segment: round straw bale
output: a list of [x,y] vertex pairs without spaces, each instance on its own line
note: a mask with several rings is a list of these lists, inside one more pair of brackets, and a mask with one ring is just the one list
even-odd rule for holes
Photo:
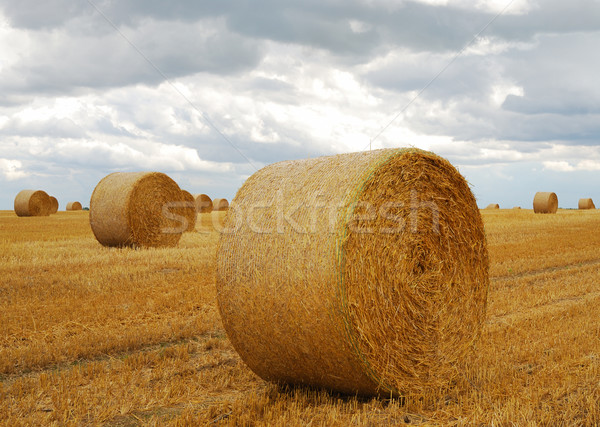
[[58,201],[54,196],[50,196],[51,205],[50,214],[53,214],[58,212],[59,205]]
[[182,233],[186,229],[181,225],[180,217],[171,211],[181,200],[181,191],[177,183],[165,174],[157,172],[117,172],[104,177],[97,185],[92,194],[90,202],[90,222],[92,230],[97,240],[105,246],[159,247],[174,246],[178,243]]
[[520,206],[516,206],[512,208],[515,210],[519,210],[522,208]]
[[181,204],[183,205],[176,210],[178,214],[182,216],[185,220],[186,227],[185,231],[190,232],[194,230],[195,228],[197,218],[196,201],[195,197],[192,194],[185,190],[181,190]]
[[579,200],[578,205],[578,209],[595,209],[595,206],[592,199],[590,198],[583,198]]
[[51,207],[51,201],[49,195],[45,192],[41,190],[22,190],[16,195],[14,202],[14,210],[18,217],[33,216],[46,216],[50,215]]
[[66,206],[66,210],[69,211],[73,211],[82,210],[82,206],[80,202],[76,201],[72,202],[68,202]]
[[213,201],[213,210],[218,211],[224,211],[229,209],[229,202],[224,198],[215,198]]
[[224,327],[232,343],[247,365],[265,380],[324,387],[338,392],[388,396],[440,386],[454,378],[479,334],[485,315],[488,286],[488,256],[482,218],[467,182],[449,162],[433,154],[415,149],[389,149],[277,163],[263,168],[248,179],[235,195],[218,246],[216,280],[218,301]]
[[485,208],[488,209],[500,209],[499,204],[490,204]]
[[196,205],[196,209],[198,213],[208,213],[212,212],[213,208],[213,202],[209,196],[205,194],[196,194],[195,196],[194,194]]
[[553,192],[537,192],[534,197],[533,204],[533,208],[535,213],[545,213],[556,214],[558,207],[558,200],[557,195]]

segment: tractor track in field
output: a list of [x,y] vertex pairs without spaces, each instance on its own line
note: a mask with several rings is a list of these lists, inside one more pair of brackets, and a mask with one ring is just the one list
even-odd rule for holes
[[541,269],[512,274],[508,275],[494,276],[490,277],[490,282],[499,282],[528,277],[532,277],[537,275],[578,268],[595,265],[600,266],[600,259],[592,259],[594,260],[589,260],[561,266],[549,267]]
[[497,315],[493,315],[488,318],[485,323],[488,325],[494,325],[501,324],[510,325],[516,322],[529,319],[539,315],[547,314],[549,310],[557,311],[566,309],[574,305],[591,301],[600,298],[600,291],[580,295],[568,296],[556,299],[551,301],[521,310],[512,311],[510,312]]
[[76,366],[88,363],[99,362],[120,359],[124,359],[129,356],[146,352],[150,352],[183,344],[193,341],[204,342],[212,338],[226,339],[225,331],[215,330],[192,337],[186,337],[169,341],[165,341],[157,343],[148,344],[122,351],[118,351],[87,357],[83,357],[59,363],[52,363],[42,366],[28,368],[14,372],[4,374],[0,374],[0,384],[9,384],[18,379],[50,372],[53,373],[71,369]]

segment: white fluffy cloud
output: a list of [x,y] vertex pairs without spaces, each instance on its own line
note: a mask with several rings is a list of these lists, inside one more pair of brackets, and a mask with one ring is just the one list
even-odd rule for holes
[[16,179],[23,178],[27,176],[26,172],[22,170],[22,164],[20,161],[0,158],[0,172],[7,180],[11,181]]

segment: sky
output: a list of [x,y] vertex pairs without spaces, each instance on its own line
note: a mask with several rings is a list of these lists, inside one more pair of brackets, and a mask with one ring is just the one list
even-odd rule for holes
[[86,0],[0,0],[0,209],[12,209],[15,195],[22,189],[41,189],[58,198],[62,210],[68,201],[78,200],[87,207],[94,187],[105,175],[117,171],[163,171],[186,190],[231,199],[245,180],[257,170],[273,162],[372,149],[410,146],[429,150],[448,159],[469,182],[480,206],[498,202],[503,209],[518,206],[530,209],[535,191],[555,191],[561,207],[575,208],[580,197],[600,198],[600,6],[599,0],[413,0],[212,0]]

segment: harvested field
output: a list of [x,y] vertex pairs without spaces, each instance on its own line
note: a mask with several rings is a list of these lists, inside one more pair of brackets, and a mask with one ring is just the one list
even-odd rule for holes
[[600,319],[596,313],[600,298],[600,211],[558,210],[557,215],[535,215],[531,209],[482,211],[490,258],[490,287],[486,319],[478,348],[460,367],[456,383],[451,387],[394,399],[348,397],[319,390],[278,386],[259,379],[241,361],[224,333],[217,307],[214,280],[217,232],[227,212],[200,213],[195,232],[183,234],[177,248],[106,248],[97,243],[90,228],[88,211],[60,212],[49,217],[19,218],[11,211],[0,211],[0,334],[0,425],[155,425],[299,425],[376,425],[387,424],[462,425],[493,424],[592,425],[600,423]]

